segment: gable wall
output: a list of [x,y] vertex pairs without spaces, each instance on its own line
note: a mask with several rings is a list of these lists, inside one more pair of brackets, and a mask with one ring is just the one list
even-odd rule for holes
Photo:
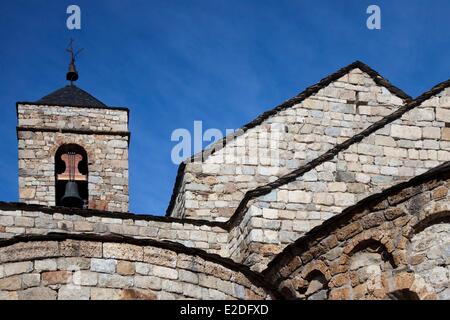
[[348,139],[378,120],[396,110],[404,102],[383,87],[376,84],[371,77],[357,68],[342,77],[295,106],[282,111],[266,120],[261,124],[249,130],[229,143],[222,149],[209,156],[203,163],[195,162],[186,165],[184,178],[171,215],[177,217],[186,217],[217,220],[226,220],[232,215],[246,191],[268,183],[312,160],[338,144]]

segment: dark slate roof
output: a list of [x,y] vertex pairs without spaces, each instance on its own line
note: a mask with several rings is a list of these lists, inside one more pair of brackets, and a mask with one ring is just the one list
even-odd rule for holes
[[85,91],[81,89],[74,85],[68,85],[64,87],[55,91],[35,102],[36,104],[45,105],[71,106],[76,107],[108,108],[104,103],[103,103]]

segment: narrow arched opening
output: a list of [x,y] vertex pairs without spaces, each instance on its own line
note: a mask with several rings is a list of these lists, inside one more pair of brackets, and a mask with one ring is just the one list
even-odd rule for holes
[[55,202],[56,206],[60,206],[82,208],[88,208],[88,160],[87,153],[84,148],[76,144],[64,144],[58,148],[55,154]]

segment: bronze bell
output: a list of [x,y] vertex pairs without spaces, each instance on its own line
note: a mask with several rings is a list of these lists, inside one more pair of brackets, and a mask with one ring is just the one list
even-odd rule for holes
[[66,207],[71,207],[82,208],[84,203],[83,199],[80,197],[77,183],[74,181],[68,181],[65,187],[65,193],[61,200],[62,205]]
[[66,78],[67,80],[72,82],[78,80],[79,77],[73,59],[69,66],[69,69],[66,75]]

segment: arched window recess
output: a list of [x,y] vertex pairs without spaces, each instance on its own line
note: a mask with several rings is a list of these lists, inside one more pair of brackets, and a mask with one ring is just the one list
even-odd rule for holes
[[83,208],[88,208],[88,159],[86,151],[81,146],[74,144],[65,144],[58,148],[57,152],[55,154],[55,200],[56,206]]

